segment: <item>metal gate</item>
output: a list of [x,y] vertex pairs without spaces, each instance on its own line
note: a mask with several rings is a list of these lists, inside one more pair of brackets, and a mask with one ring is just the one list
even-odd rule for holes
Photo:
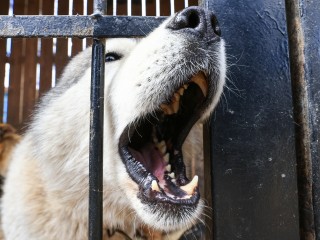
[[303,240],[320,239],[319,197],[320,151],[319,111],[320,95],[319,73],[320,69],[320,5],[320,1],[289,0],[281,1],[276,0],[236,1],[215,0],[208,2],[208,7],[216,9],[224,37],[229,45],[229,57],[232,64],[229,76],[237,88],[225,92],[227,99],[217,110],[210,128],[210,143],[207,148],[211,158],[208,162],[212,164],[211,172],[213,177],[212,190],[214,219],[213,228],[213,239],[226,240],[240,239],[255,240]]
[[[320,2],[299,0],[253,0],[204,0],[199,3],[209,9],[214,9],[220,22],[223,36],[228,44],[227,50],[230,65],[229,74],[230,81],[225,92],[225,96],[204,132],[205,138],[205,196],[213,209],[213,219],[208,218],[206,239],[225,240],[241,239],[250,240],[305,240],[320,239],[320,119],[320,83],[318,79],[320,75]],[[142,36],[160,23],[164,19],[151,17],[115,17],[103,15],[106,2],[101,0],[95,0],[95,15],[88,16],[0,16],[0,37],[88,37],[93,38],[92,64],[91,133],[98,133],[102,133],[103,87],[104,49],[101,37]],[[90,144],[90,186],[89,239],[102,239],[102,135],[92,134],[92,140]],[[115,4],[111,10],[116,11]]]

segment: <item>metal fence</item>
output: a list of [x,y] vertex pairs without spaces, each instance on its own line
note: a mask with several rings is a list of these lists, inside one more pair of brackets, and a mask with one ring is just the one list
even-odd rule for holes
[[[165,19],[159,15],[172,15],[175,11],[191,5],[197,5],[198,1],[176,1],[172,0],[168,1],[160,0],[153,1],[145,0],[140,1],[112,1],[94,0],[93,14],[83,16],[78,14],[88,13],[92,12],[92,1],[86,2],[86,10],[81,3],[70,1],[42,1],[32,0],[24,1],[13,0],[1,2],[0,19],[0,39],[0,47],[0,56],[4,61],[0,66],[0,78],[5,79],[10,83],[3,84],[0,89],[0,93],[4,97],[0,98],[0,110],[3,117],[5,111],[10,110],[7,114],[8,121],[19,127],[31,112],[38,97],[52,87],[69,58],[87,46],[90,41],[84,43],[80,38],[92,38],[92,63],[90,139],[89,172],[89,239],[102,239],[102,221],[103,217],[102,200],[103,181],[102,177],[103,161],[103,137],[104,65],[104,38],[117,37],[127,37],[144,36],[151,31]],[[62,59],[57,53],[56,58],[52,58],[52,49],[63,51]],[[10,51],[13,63],[7,56],[9,44]],[[18,114],[11,114],[12,109],[18,109]],[[49,64],[50,69],[45,67],[45,62]],[[109,16],[118,14],[128,16]],[[59,38],[53,41],[47,38]],[[41,79],[47,79],[47,82],[41,82]],[[39,44],[41,44],[41,52],[39,53]],[[72,40],[64,39],[72,36]],[[133,15],[142,15],[142,17],[132,16]],[[24,40],[10,40],[19,38]],[[28,40],[28,48],[25,47]],[[22,51],[24,58],[20,56]],[[24,60],[24,66],[20,66]],[[156,15],[152,17],[146,15]],[[27,60],[27,56],[32,58]]]
[[[320,64],[319,45],[319,37],[320,1],[288,0],[284,1],[272,0],[241,1],[235,0],[206,0],[200,2],[204,7],[217,10],[224,38],[228,44],[228,53],[236,64],[230,66],[238,95],[228,99],[227,106],[219,106],[209,128],[205,131],[205,187],[209,205],[213,203],[213,223],[208,223],[210,233],[205,239],[219,239],[278,240],[283,239],[298,240],[311,240],[320,239],[320,162],[319,75]],[[93,86],[100,86],[92,89],[92,113],[95,117],[91,124],[91,132],[102,132],[102,113],[95,108],[103,103],[100,99],[103,87],[103,60],[104,47],[100,39],[106,37],[140,35],[139,28],[132,24],[157,26],[162,19],[146,16],[151,15],[157,16],[168,15],[186,5],[186,1],[153,0],[154,8],[148,7],[149,0],[135,1],[99,1],[95,2],[96,10],[93,16],[30,16],[26,17],[0,16],[0,37],[24,38],[41,36],[54,37],[77,37],[93,38]],[[102,136],[97,135],[91,143],[90,170],[90,239],[101,239],[101,192]],[[55,29],[50,26],[44,31],[37,28],[44,20],[59,24],[64,28]],[[115,19],[127,27],[128,33],[119,32]],[[133,15],[147,15],[136,19],[128,24]],[[107,15],[118,14],[127,16],[106,16],[101,14],[106,8]],[[0,63],[0,78],[3,77],[4,68]],[[11,101],[10,106],[15,107],[19,102]],[[28,23],[27,19],[34,19],[34,24]],[[151,30],[148,26],[142,35]],[[79,30],[79,23],[86,27]],[[4,55],[0,45],[0,57]],[[17,28],[8,28],[9,23]],[[10,68],[16,76],[20,70],[15,72]],[[167,8],[160,8],[166,3]],[[0,13],[5,14],[2,7]],[[4,91],[0,86],[0,94]],[[67,40],[60,38],[61,42]]]

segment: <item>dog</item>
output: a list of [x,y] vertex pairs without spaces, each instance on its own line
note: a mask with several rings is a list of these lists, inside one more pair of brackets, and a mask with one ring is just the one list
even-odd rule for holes
[[[178,239],[182,232],[189,228],[200,219],[204,203],[200,198],[197,175],[187,179],[182,149],[182,145],[192,140],[187,137],[190,130],[197,122],[205,120],[211,113],[218,102],[225,83],[226,65],[224,41],[220,35],[220,30],[215,14],[200,7],[189,7],[169,18],[150,34],[142,39],[106,39],[104,130],[104,164],[103,215],[104,239]],[[6,239],[82,240],[88,237],[88,172],[90,109],[91,48],[78,54],[67,66],[58,84],[42,100],[35,112],[33,120],[13,154],[5,183],[2,204],[2,227]]]

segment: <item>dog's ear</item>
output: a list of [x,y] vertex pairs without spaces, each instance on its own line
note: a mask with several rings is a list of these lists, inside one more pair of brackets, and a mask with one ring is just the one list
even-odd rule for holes
[[0,123],[0,141],[3,141],[4,139],[5,138],[12,135],[12,134],[16,134],[16,129],[12,126],[10,124]]
[[0,123],[0,176],[1,174],[4,178],[5,177],[10,160],[10,156],[12,152],[12,151],[21,138],[16,132],[16,129],[9,124],[6,124]]

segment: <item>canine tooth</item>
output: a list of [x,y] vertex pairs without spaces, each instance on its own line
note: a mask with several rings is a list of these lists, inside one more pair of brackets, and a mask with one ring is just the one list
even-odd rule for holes
[[184,84],[183,87],[185,90],[187,89],[189,85],[188,84]]
[[195,75],[191,78],[191,81],[195,83],[199,86],[205,97],[207,96],[208,86],[207,82],[205,78],[205,75],[201,72]]
[[183,96],[184,92],[184,88],[182,86],[178,91],[181,96]]
[[164,155],[163,158],[165,162],[165,163],[169,163],[169,153],[168,153]]
[[171,165],[169,164],[165,167],[166,171],[171,172]]
[[174,113],[177,113],[179,109],[179,103],[180,105],[179,101],[177,101],[172,104],[172,105]]
[[156,180],[153,180],[151,185],[151,189],[154,191],[156,191],[160,192],[160,189],[158,184]]
[[167,105],[165,104],[161,104],[160,107],[166,115],[170,115],[174,113],[172,106]]
[[198,186],[198,177],[199,176],[195,175],[191,182],[188,184],[184,186],[179,187],[189,195],[192,195],[194,193],[194,189]]
[[169,174],[168,175],[173,179],[175,179],[175,173],[173,172]]

